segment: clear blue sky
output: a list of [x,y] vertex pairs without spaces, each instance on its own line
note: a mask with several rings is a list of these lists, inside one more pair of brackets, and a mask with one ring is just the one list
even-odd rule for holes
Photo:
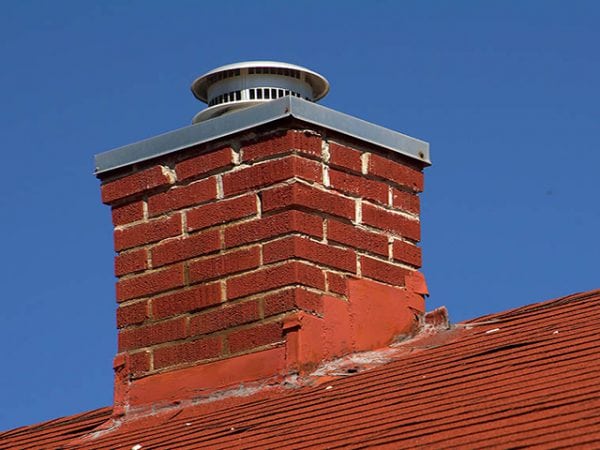
[[600,286],[598,267],[600,243],[599,173],[600,161],[600,1],[581,1],[304,1],[209,2],[201,1],[12,1],[3,2],[0,17],[0,139],[2,160],[0,208],[2,215],[2,307],[0,315],[0,430],[107,405],[112,401],[112,361],[116,348],[112,234],[109,209],[100,203],[99,184],[93,175],[93,154],[190,124],[193,114],[203,107],[188,91],[193,78],[219,65],[250,59],[273,59],[304,65],[327,76],[333,88],[322,104],[430,142],[434,165],[426,171],[426,191],[422,198],[424,271],[431,291],[428,308],[446,305],[455,321]]

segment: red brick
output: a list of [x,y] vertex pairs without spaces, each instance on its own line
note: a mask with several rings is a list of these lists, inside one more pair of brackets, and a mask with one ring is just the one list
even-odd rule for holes
[[193,209],[187,212],[187,222],[188,230],[192,231],[236,220],[253,215],[257,214],[258,210],[255,194],[248,195],[232,199],[219,201]]
[[178,180],[185,180],[194,177],[199,177],[219,169],[228,168],[233,166],[233,150],[227,147],[216,150],[188,159],[177,164],[175,168]]
[[238,276],[227,280],[227,295],[228,299],[233,299],[286,286],[294,284],[299,284],[323,290],[325,285],[323,272],[319,268],[297,261],[292,261],[276,267],[268,267],[255,272]]
[[389,187],[384,183],[377,181],[335,170],[330,170],[329,174],[330,180],[330,186],[335,189],[350,195],[374,201],[383,204],[388,204],[388,193]]
[[154,268],[167,264],[188,259],[210,253],[216,251],[220,248],[220,241],[219,230],[215,229],[195,234],[188,237],[175,239],[164,242],[152,247],[151,251],[152,263]]
[[353,251],[322,244],[297,236],[292,236],[264,244],[263,249],[264,264],[295,258],[305,259],[309,261],[349,272],[356,272],[356,255]]
[[264,297],[263,302],[264,316],[267,317],[298,309],[301,309],[310,312],[323,313],[323,307],[322,296],[316,293],[300,288],[288,288],[276,293]]
[[116,312],[117,324],[118,329],[126,326],[142,324],[148,317],[148,302],[146,300],[128,305],[118,307]]
[[131,226],[124,229],[119,229],[115,230],[114,235],[115,250],[118,251],[159,241],[167,238],[176,236],[181,234],[181,217],[178,213],[169,217],[157,219]]
[[343,197],[332,192],[323,191],[297,182],[287,185],[267,190],[262,193],[262,210],[266,212],[284,208],[307,208],[353,220],[355,217],[355,201],[351,199]]
[[150,370],[150,351],[139,351],[141,352],[129,353],[129,373],[133,375],[133,376],[140,375]]
[[356,172],[361,173],[362,169],[361,152],[354,149],[331,142],[330,141],[329,148],[330,157],[329,164],[335,166],[339,166]]
[[170,189],[169,191],[149,197],[148,202],[148,211],[150,216],[155,216],[169,211],[200,204],[217,198],[217,186],[216,177],[210,178],[201,180],[185,186],[177,186]]
[[140,348],[185,338],[186,336],[186,318],[177,318],[165,322],[157,323],[133,329],[125,329],[120,331],[118,337],[118,342],[119,352]]
[[277,323],[264,324],[256,326],[252,328],[237,331],[230,334],[228,338],[230,352],[235,353],[254,348],[279,342],[283,340],[282,326],[281,323],[275,322]]
[[190,282],[194,282],[204,281],[232,274],[259,267],[260,263],[260,248],[256,246],[241,250],[235,251],[198,261],[190,262],[189,267],[189,274]]
[[393,259],[399,261],[412,265],[416,267],[421,267],[422,262],[421,257],[421,249],[415,245],[410,243],[398,240],[395,240],[393,244]]
[[323,230],[321,217],[303,212],[292,210],[266,217],[235,225],[230,226],[225,229],[225,247],[227,248],[258,241],[288,233],[295,232],[303,233],[314,237],[321,238]]
[[222,345],[220,337],[211,337],[198,340],[159,348],[154,350],[154,369],[160,369],[169,366],[180,364],[185,364],[213,358],[218,357],[221,353]]
[[179,314],[198,311],[208,307],[220,304],[222,299],[221,286],[219,282],[215,283],[198,285],[188,289],[171,294],[165,295],[152,299],[152,311],[154,319],[161,319]]
[[119,280],[116,287],[116,294],[118,302],[131,299],[162,292],[184,285],[183,265],[177,265],[167,269],[135,276],[131,278]]
[[147,253],[145,248],[122,253],[116,256],[114,261],[115,275],[119,277],[123,275],[142,271],[148,269],[147,258]]
[[144,218],[143,205],[143,200],[135,202],[112,208],[112,221],[114,226],[124,225],[133,222],[141,220]]
[[368,170],[369,174],[389,180],[418,192],[423,191],[423,176],[422,172],[387,158],[375,154],[371,154],[369,159]]
[[360,229],[354,226],[343,223],[333,220],[328,220],[327,225],[327,239],[336,242],[344,244],[354,248],[362,249],[369,252],[386,256],[388,255],[388,241],[387,236]]
[[301,131],[289,130],[282,136],[272,136],[258,142],[247,145],[242,148],[242,162],[253,161],[280,154],[288,153],[293,151],[310,155],[320,157],[322,152],[321,137],[311,134],[307,134]]
[[404,268],[379,260],[365,256],[361,256],[361,267],[362,275],[367,278],[370,278],[398,286],[404,286],[405,280],[405,276],[411,272]]
[[416,214],[420,214],[420,205],[419,196],[414,193],[412,193],[393,188],[392,195],[392,206],[397,209]]
[[270,185],[296,177],[311,181],[322,182],[322,174],[321,165],[314,161],[292,155],[280,159],[267,161],[233,172],[223,175],[223,189],[226,196],[247,192],[251,190]]
[[193,336],[203,334],[207,334],[241,325],[255,321],[260,318],[257,300],[245,302],[233,305],[225,306],[221,308],[195,316],[190,319],[190,335]]
[[331,272],[326,272],[326,277],[327,281],[328,291],[336,293],[342,295],[347,296],[348,293],[347,288],[346,276],[337,273]]
[[417,241],[420,239],[420,223],[416,220],[408,218],[400,214],[369,204],[363,203],[362,208],[362,221],[366,224],[384,230],[389,231],[395,234]]
[[173,183],[175,179],[159,166],[153,167],[124,177],[114,181],[108,182],[102,185],[101,190],[103,203],[110,204],[116,201],[160,187],[167,186]]

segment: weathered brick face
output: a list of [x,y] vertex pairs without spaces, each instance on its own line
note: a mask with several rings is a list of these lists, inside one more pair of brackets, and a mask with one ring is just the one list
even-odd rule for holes
[[323,294],[344,299],[347,293],[345,280],[350,277],[371,279],[394,286],[403,286],[405,275],[421,267],[419,208],[419,193],[423,187],[422,171],[383,149],[348,146],[309,130],[286,130],[249,141],[237,136],[223,147],[191,149],[179,155],[171,155],[136,172],[103,180],[102,200],[112,207],[116,256],[119,352],[130,356],[129,376],[136,377],[255,351],[280,344],[284,338],[284,319],[298,310],[320,315]]

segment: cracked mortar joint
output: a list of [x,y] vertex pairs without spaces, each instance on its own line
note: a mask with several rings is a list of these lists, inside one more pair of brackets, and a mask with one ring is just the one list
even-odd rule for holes
[[363,175],[366,175],[368,172],[368,166],[369,158],[370,154],[365,152],[361,156],[361,171]]
[[323,185],[326,187],[330,187],[330,181],[329,170],[328,166],[324,165],[323,166]]
[[328,141],[324,140],[322,140],[322,158],[324,163],[329,163],[330,159],[330,154],[329,145]]
[[175,183],[177,179],[176,175],[175,170],[174,170],[167,166],[162,165],[161,168],[163,175],[167,176],[171,184]]

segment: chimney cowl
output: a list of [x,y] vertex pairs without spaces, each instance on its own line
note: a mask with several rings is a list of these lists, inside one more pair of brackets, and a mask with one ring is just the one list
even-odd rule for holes
[[288,95],[299,97],[309,101],[316,102],[325,96],[329,90],[329,83],[323,76],[302,66],[286,63],[270,61],[249,61],[222,66],[208,72],[195,80],[190,87],[196,98],[208,104],[208,108],[195,115],[192,122],[196,123],[220,116],[234,110],[245,108]]

